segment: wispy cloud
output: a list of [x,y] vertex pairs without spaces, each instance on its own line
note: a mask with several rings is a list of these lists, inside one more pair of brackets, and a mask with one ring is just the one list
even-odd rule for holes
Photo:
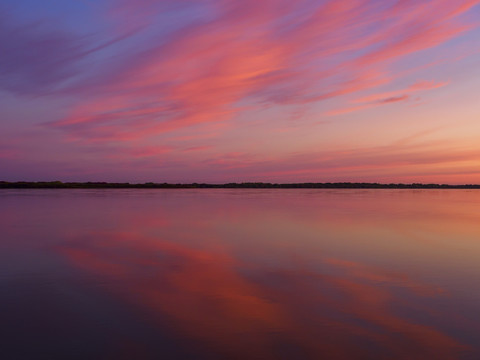
[[[213,1],[187,2],[181,6],[168,1],[159,8],[155,2],[138,3],[123,0],[112,16],[121,15],[126,23],[147,23],[151,33],[155,26],[148,21],[166,7],[173,11],[188,11],[190,5],[209,7],[208,16],[196,18],[165,38],[159,37],[156,43],[137,48],[120,68],[123,69],[101,86],[103,90],[89,97],[73,110],[67,118],[51,123],[51,127],[62,129],[77,139],[104,141],[123,141],[146,137],[194,125],[228,120],[243,110],[242,101],[276,105],[309,103],[373,88],[390,83],[396,76],[389,73],[389,64],[415,52],[438,45],[469,29],[474,25],[456,20],[477,1],[381,2],[342,0],[316,4],[306,1],[264,1],[261,5],[253,1]],[[407,100],[409,95],[398,94],[378,99],[378,105]]]
[[359,104],[329,111],[324,115],[331,116],[338,115],[371,108],[383,105],[400,102],[408,101],[411,99],[411,95],[416,92],[436,89],[444,86],[448,84],[447,82],[419,81],[404,89],[381,93],[377,93],[353,100],[352,103]]
[[78,60],[84,56],[86,50],[80,39],[72,34],[49,25],[47,21],[39,21],[34,23],[24,24],[14,23],[9,17],[9,13],[0,11],[0,47],[1,51],[0,62],[0,89],[20,94],[37,95],[51,91],[56,87],[76,74],[79,70],[76,66]]
[[[415,168],[423,164],[432,172],[474,162],[475,150],[465,148],[459,143],[450,147],[412,148],[411,140],[388,149],[382,148],[384,133],[364,146],[352,144],[347,151],[309,151],[315,142],[352,137],[349,128],[336,115],[377,108],[398,110],[404,108],[420,113],[425,107],[411,108],[432,100],[431,94],[445,94],[458,84],[454,73],[444,73],[437,68],[472,55],[472,34],[467,32],[480,25],[475,17],[480,0],[393,0],[379,1],[357,0],[294,1],[286,0],[243,1],[225,0],[112,0],[92,3],[83,15],[68,13],[64,24],[46,16],[47,12],[22,17],[23,8],[13,13],[0,8],[0,94],[7,94],[0,102],[9,104],[8,114],[0,117],[14,133],[36,133],[32,137],[0,153],[0,157],[24,174],[32,169],[53,170],[57,165],[75,162],[75,174],[101,174],[107,163],[119,165],[109,170],[117,179],[134,168],[145,179],[161,166],[163,174],[172,173],[172,179],[234,180],[263,179],[304,179],[321,174],[371,177],[381,173],[388,176],[400,168],[412,174],[425,173]],[[438,116],[420,120],[411,129],[412,140],[423,129],[439,125]],[[24,111],[15,111],[16,103],[25,105]],[[348,120],[363,120],[352,113]],[[13,154],[21,154],[17,165]]]

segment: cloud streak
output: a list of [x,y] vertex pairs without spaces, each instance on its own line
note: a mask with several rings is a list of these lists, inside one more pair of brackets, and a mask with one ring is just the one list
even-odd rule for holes
[[[61,129],[74,138],[89,141],[126,141],[207,123],[226,121],[245,111],[245,103],[273,105],[306,104],[378,87],[390,83],[396,76],[389,71],[390,65],[408,55],[441,44],[474,26],[458,20],[476,1],[385,2],[380,3],[356,0],[328,1],[317,5],[307,1],[291,2],[276,0],[259,3],[252,1],[201,1],[196,3],[210,8],[209,16],[192,21],[166,38],[158,38],[157,42],[138,48],[126,59],[119,72],[102,85],[102,89],[73,109],[67,118],[50,123],[50,127]],[[148,24],[154,14],[144,12],[144,4],[125,1],[121,3],[123,22],[134,23],[141,20]],[[394,95],[377,102],[383,104],[407,100],[408,96]],[[187,11],[192,4],[188,2],[174,9]],[[153,11],[158,10],[154,2],[147,2]],[[155,31],[151,23],[148,31]],[[165,6],[174,4],[164,1]]]
[[[93,3],[81,13],[66,13],[64,26],[43,9],[0,11],[0,109],[8,109],[0,117],[0,146],[11,135],[23,140],[12,150],[1,152],[2,162],[24,174],[36,168],[37,175],[60,164],[75,163],[76,176],[83,171],[88,176],[110,169],[106,177],[122,169],[126,181],[133,172],[149,182],[155,174],[150,169],[160,169],[172,179],[227,181],[282,174],[284,179],[297,179],[291,174],[320,175],[319,169],[351,176],[366,172],[391,174],[381,145],[394,140],[388,130],[378,133],[366,119],[371,118],[380,123],[382,113],[391,110],[392,115],[403,112],[403,119],[417,118],[416,125],[409,128],[410,134],[449,123],[445,113],[425,117],[420,113],[428,107],[457,106],[461,70],[443,71],[479,55],[470,51],[478,25],[476,18],[479,0],[381,1],[355,0],[294,1],[172,0],[113,0]],[[397,152],[389,151],[394,164],[401,156],[408,161],[456,157],[451,162],[443,161],[448,174],[454,165],[468,173],[466,163],[475,163],[467,150],[463,161],[460,143],[450,153],[439,146],[432,150],[414,151],[397,143]],[[352,138],[358,121],[365,125],[358,138],[371,138],[369,144],[343,146],[344,152],[333,150],[319,154],[315,144],[340,142],[345,145],[343,138]],[[367,154],[360,151],[358,160],[347,160],[344,153],[357,148],[378,149],[379,153]],[[477,109],[471,105],[457,122],[466,122]],[[331,163],[317,162],[325,155],[332,159]],[[369,165],[362,170],[356,162]],[[465,98],[472,91],[462,90]],[[376,161],[386,166],[373,166]]]
[[[444,82],[438,83],[430,81],[419,81],[404,89],[400,90],[374,94],[353,100],[352,103],[361,105],[347,106],[347,107],[329,111],[324,115],[331,116],[339,115],[372,108],[379,106],[400,102],[405,102],[411,100],[412,93],[440,88],[447,85],[449,82]],[[416,98],[417,102],[420,98]]]

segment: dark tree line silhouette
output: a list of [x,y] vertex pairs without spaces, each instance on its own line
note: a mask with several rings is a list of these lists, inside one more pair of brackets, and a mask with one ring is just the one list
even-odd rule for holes
[[480,184],[451,185],[445,184],[431,184],[413,183],[409,184],[395,183],[386,184],[376,183],[343,182],[327,183],[316,183],[312,182],[304,183],[275,183],[253,182],[232,183],[218,184],[196,183],[185,184],[157,183],[150,182],[144,183],[121,183],[99,182],[63,182],[59,181],[41,182],[27,182],[23,181],[13,182],[0,181],[0,188],[33,189],[73,189],[77,188],[82,189],[90,188],[95,189],[126,189],[130,188],[135,189],[178,189],[185,188],[189,189],[194,188],[263,188],[267,189],[274,188],[281,188],[292,189],[296,188],[319,189],[420,189],[480,189]]

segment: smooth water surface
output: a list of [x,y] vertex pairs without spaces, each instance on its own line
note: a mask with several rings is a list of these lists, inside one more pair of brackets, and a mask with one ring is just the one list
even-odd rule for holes
[[480,359],[480,190],[337,190],[279,189],[135,190],[0,190],[0,339],[0,359],[401,359]]

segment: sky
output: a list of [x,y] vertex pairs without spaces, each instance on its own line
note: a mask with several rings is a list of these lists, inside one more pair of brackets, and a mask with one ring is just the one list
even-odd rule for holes
[[206,182],[215,183],[256,181],[269,182],[333,182],[337,181],[471,184],[480,181],[480,0],[114,0],[2,0],[0,7],[0,181]]

